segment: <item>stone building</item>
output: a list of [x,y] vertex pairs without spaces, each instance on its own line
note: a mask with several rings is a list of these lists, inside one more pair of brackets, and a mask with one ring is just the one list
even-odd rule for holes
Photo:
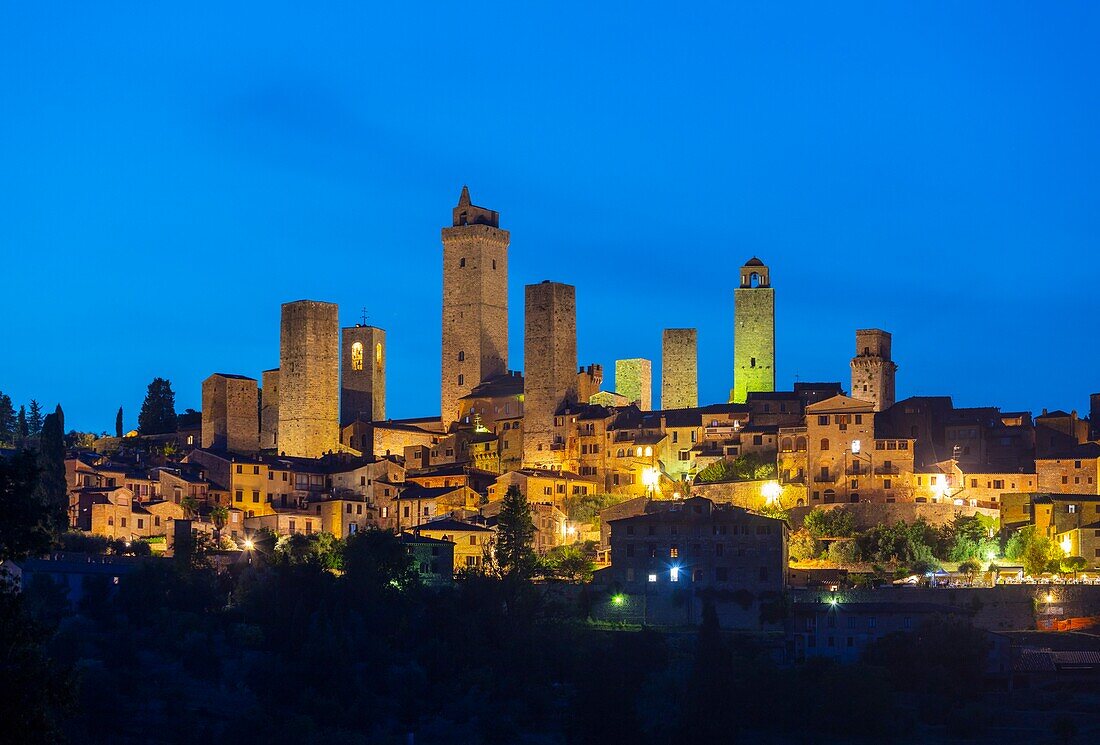
[[616,391],[638,406],[642,411],[652,410],[652,364],[650,360],[641,358],[616,360],[615,375],[615,383]]
[[581,402],[588,402],[592,396],[599,394],[603,383],[603,376],[602,365],[598,364],[590,364],[579,369],[577,375],[577,400]]
[[340,424],[345,426],[357,420],[372,421],[385,419],[385,381],[386,335],[384,329],[358,324],[342,329]]
[[327,452],[337,450],[340,442],[339,413],[339,325],[337,304],[303,300],[282,304],[279,391],[278,451],[286,455],[300,457],[318,457]]
[[1084,443],[1055,454],[1036,459],[1035,463],[1038,491],[1048,493],[1079,494],[1100,495],[1100,443]]
[[749,392],[775,391],[774,289],[770,285],[769,269],[760,259],[753,257],[741,269],[740,286],[734,290],[735,311],[734,364],[734,385],[731,395],[731,403],[745,403]]
[[576,401],[577,372],[576,299],[574,286],[548,281],[526,286],[525,309],[525,375],[524,379],[523,466],[540,468],[561,468],[564,452],[564,442],[555,437],[555,415],[560,406]]
[[459,412],[459,400],[481,383],[495,376],[507,373],[508,341],[508,292],[507,269],[509,233],[499,228],[499,214],[495,211],[472,205],[468,190],[464,185],[458,204],[453,210],[453,225],[442,230],[443,254],[443,298],[441,386],[441,418],[445,425],[456,419]]
[[862,329],[856,331],[856,354],[851,361],[851,392],[854,397],[871,402],[876,412],[889,408],[895,403],[895,376],[897,365],[892,361],[891,354],[892,337],[890,333],[877,329]]
[[277,447],[278,441],[277,437],[279,416],[279,368],[264,370],[261,376],[260,409],[260,449],[273,449]]
[[202,382],[202,447],[228,450],[238,452],[255,452],[259,447],[259,394],[257,382],[254,378],[238,375],[215,373]]
[[697,330],[693,328],[663,329],[662,343],[661,409],[695,408],[698,404]]

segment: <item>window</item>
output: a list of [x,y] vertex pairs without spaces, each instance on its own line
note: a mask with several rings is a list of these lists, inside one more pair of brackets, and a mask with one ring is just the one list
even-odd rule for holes
[[670,548],[670,558],[679,558],[679,550],[678,545],[673,544]]
[[255,503],[259,503],[260,499],[260,492],[253,489],[252,494],[252,502]]
[[457,360],[460,362],[464,361],[465,358],[464,351],[459,351],[458,353]]
[[460,268],[466,266],[466,259],[464,258],[460,258],[460,265],[459,263]]
[[750,367],[755,369],[756,365],[756,358],[751,356],[750,361]]
[[828,451],[830,448],[830,444],[828,438],[822,438],[819,445],[819,449],[822,451]]
[[236,466],[236,473],[238,474],[242,474],[243,472],[243,466],[239,464],[237,465]]
[[829,425],[829,419],[828,415],[818,415],[818,425]]
[[862,415],[860,414],[855,414],[854,417],[855,424],[862,424]]
[[363,344],[357,341],[351,345],[351,364],[352,370],[359,371],[363,370]]
[[472,545],[477,545],[477,538],[474,534],[469,537],[469,544]]
[[458,376],[458,385],[464,385],[464,375],[460,374]]
[[236,490],[235,493],[235,501],[238,502],[242,502],[243,500],[243,490]]

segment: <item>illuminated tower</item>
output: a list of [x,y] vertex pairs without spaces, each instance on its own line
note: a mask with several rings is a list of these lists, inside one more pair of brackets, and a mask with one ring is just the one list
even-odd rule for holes
[[564,457],[564,442],[555,438],[555,414],[562,402],[576,402],[578,377],[577,370],[576,302],[574,286],[548,281],[525,287],[525,299],[523,461],[524,466],[543,468],[560,468]]
[[508,339],[507,268],[509,232],[498,228],[499,216],[497,212],[471,204],[468,190],[464,185],[458,204],[453,210],[453,226],[442,229],[443,255],[443,298],[441,386],[441,417],[445,425],[455,420],[459,412],[459,399],[488,378],[507,372]]
[[735,311],[734,366],[734,384],[730,401],[736,403],[745,403],[748,392],[770,392],[775,390],[774,291],[770,284],[768,267],[754,256],[741,269],[740,286],[734,290]]
[[662,358],[661,409],[692,408],[698,406],[697,330],[693,328],[679,328],[675,329],[664,329],[662,341]]
[[226,450],[233,452],[250,453],[257,451],[259,446],[259,406],[257,381],[253,378],[239,375],[215,373],[202,382],[202,447]]
[[385,419],[385,375],[386,337],[384,329],[358,324],[342,330],[341,388],[340,419],[342,426],[357,421],[376,421]]
[[892,338],[890,333],[877,329],[862,329],[856,331],[856,355],[851,361],[851,397],[873,403],[876,412],[885,410],[895,403],[895,376],[897,365],[891,359]]
[[615,386],[616,392],[624,396],[631,402],[636,404],[640,410],[647,411],[652,409],[652,364],[650,360],[642,358],[634,358],[615,361]]
[[332,303],[303,300],[282,304],[279,386],[278,451],[289,456],[314,458],[339,449],[339,337],[338,306]]

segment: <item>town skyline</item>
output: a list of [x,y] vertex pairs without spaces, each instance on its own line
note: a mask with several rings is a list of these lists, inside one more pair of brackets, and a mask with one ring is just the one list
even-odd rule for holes
[[[458,9],[443,10],[423,29],[399,8],[373,18],[360,9],[301,25],[286,8],[264,15],[224,9],[218,32],[197,56],[192,41],[211,32],[199,19],[168,19],[155,7],[136,14],[76,8],[61,17],[28,7],[3,23],[0,68],[11,105],[0,142],[0,234],[11,284],[32,289],[48,279],[52,302],[0,298],[9,354],[0,361],[0,381],[17,401],[61,402],[74,428],[108,430],[120,404],[131,427],[145,386],[154,375],[172,379],[182,408],[199,406],[199,382],[216,369],[254,375],[274,365],[280,303],[308,297],[337,302],[345,325],[358,321],[361,306],[390,334],[390,410],[395,417],[436,413],[421,392],[436,390],[439,313],[439,229],[464,182],[513,235],[510,306],[520,307],[523,284],[550,279],[577,286],[580,359],[658,357],[661,327],[699,327],[701,400],[722,400],[730,384],[732,294],[714,280],[756,254],[774,267],[779,381],[844,378],[853,329],[876,326],[893,332],[900,394],[951,394],[960,405],[999,405],[1006,409],[1083,408],[1100,351],[1077,341],[1076,319],[1089,318],[1087,277],[1100,273],[1097,147],[1086,133],[1095,131],[1096,10],[1069,6],[1046,13],[1041,35],[1025,8],[998,8],[996,33],[981,8],[802,9],[716,8],[708,24],[686,16],[651,25],[651,14],[586,8],[584,29],[534,11],[488,12],[480,23],[491,45],[469,45],[455,32],[466,20]],[[1074,348],[1074,365],[1031,365],[1026,375],[1002,374],[1023,344]],[[83,343],[79,366],[58,331],[79,325],[134,345],[120,356],[112,345]],[[364,42],[363,30],[380,21],[421,31]],[[522,317],[512,314],[512,367],[520,367]]]

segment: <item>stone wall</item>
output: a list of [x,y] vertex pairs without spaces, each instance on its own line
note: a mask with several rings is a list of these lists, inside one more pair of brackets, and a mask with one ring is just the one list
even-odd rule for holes
[[216,373],[202,382],[202,447],[222,449],[246,453],[255,452],[259,447],[259,392],[256,379],[243,376]]
[[892,340],[890,333],[877,329],[862,329],[856,331],[856,355],[851,362],[851,395],[858,399],[871,402],[876,412],[881,411],[893,405],[895,401],[895,373],[898,366],[891,359]]
[[358,420],[372,421],[385,419],[385,365],[387,352],[385,330],[371,326],[358,325],[342,329],[340,422],[342,426]]
[[616,392],[624,396],[630,401],[636,403],[642,411],[652,410],[652,364],[650,360],[641,358],[616,360],[615,373],[615,386]]
[[279,392],[278,451],[289,456],[316,457],[339,449],[339,325],[337,304],[304,300],[282,304]]
[[938,526],[950,523],[958,515],[970,516],[975,515],[982,515],[999,519],[1000,513],[998,509],[954,505],[941,503],[920,503],[900,502],[886,504],[856,503],[848,504],[814,505],[807,507],[796,507],[790,510],[790,521],[793,530],[800,527],[806,514],[815,507],[819,506],[823,509],[842,509],[852,514],[856,530],[863,530],[881,524],[891,524],[901,521],[910,523],[922,517],[931,525]]
[[526,286],[524,351],[525,357],[523,441],[524,465],[535,467],[560,467],[564,456],[564,443],[555,442],[554,414],[563,401],[576,401],[577,370],[576,303],[574,286],[547,281],[538,284]]
[[661,408],[666,409],[693,408],[698,406],[697,330],[693,328],[663,329],[662,342],[662,359]]

